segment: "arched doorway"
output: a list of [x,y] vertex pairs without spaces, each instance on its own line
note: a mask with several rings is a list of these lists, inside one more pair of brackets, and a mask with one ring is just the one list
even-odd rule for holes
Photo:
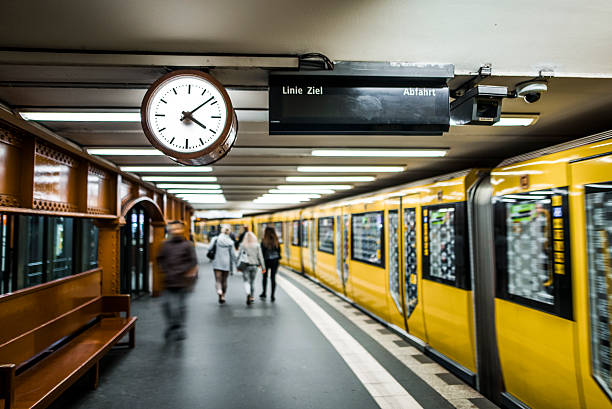
[[152,224],[163,224],[163,216],[157,204],[148,198],[138,198],[126,204],[122,212],[124,223],[121,227],[120,234],[120,293],[138,296],[151,293],[154,289],[153,276],[152,253],[154,238]]

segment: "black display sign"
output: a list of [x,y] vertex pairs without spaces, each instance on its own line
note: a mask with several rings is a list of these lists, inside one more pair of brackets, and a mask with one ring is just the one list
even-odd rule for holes
[[269,75],[269,134],[441,134],[449,130],[449,92],[445,79],[425,78],[421,79],[389,77],[328,75],[305,75],[280,73]]

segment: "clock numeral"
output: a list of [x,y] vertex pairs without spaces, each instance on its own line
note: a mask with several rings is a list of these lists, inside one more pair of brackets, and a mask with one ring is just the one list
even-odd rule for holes
[[206,93],[206,89],[205,88],[201,95],[204,95]]
[[199,138],[199,142],[200,141],[203,146],[204,144],[204,143],[202,139],[203,138]]
[[210,105],[214,105],[217,104],[217,101],[215,101]]
[[191,85],[188,85],[188,94],[190,94],[191,89]]
[[175,137],[173,137],[170,141],[169,143],[172,144],[175,139]]
[[[209,102],[215,98],[213,97],[210,98],[201,105],[205,105]],[[212,106],[215,102],[216,104],[216,101],[212,104],[211,104]]]
[[165,130],[166,128],[165,127],[160,129],[159,128],[158,132],[161,132]]
[[222,117],[220,116],[211,116],[211,118],[219,119]]
[[212,130],[214,129],[210,129],[208,130],[214,134],[216,134],[216,131]]
[[160,99],[160,101],[166,104],[168,103],[163,99]]
[[185,143],[185,149],[188,149],[188,141],[186,138]]
[[155,114],[156,117],[165,117],[165,114]]
[[177,92],[175,88],[172,89],[175,95],[177,95]]

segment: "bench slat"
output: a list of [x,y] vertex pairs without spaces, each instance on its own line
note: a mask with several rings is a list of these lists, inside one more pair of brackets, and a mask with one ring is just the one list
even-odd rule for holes
[[135,325],[137,317],[127,318],[107,318],[102,320],[94,326],[74,339],[54,353],[16,377],[15,400],[15,409],[45,407],[58,397],[62,392],[83,375],[116,343]]

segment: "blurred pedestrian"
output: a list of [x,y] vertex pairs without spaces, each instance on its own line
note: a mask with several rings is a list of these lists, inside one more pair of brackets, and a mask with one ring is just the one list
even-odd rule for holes
[[223,225],[221,228],[221,233],[212,240],[209,246],[207,255],[212,261],[216,282],[216,289],[218,296],[218,301],[221,305],[225,303],[225,296],[227,289],[227,279],[229,274],[236,262],[236,255],[234,247],[234,241],[229,237],[230,230],[229,226]]
[[279,240],[275,230],[273,227],[266,227],[264,233],[264,237],[261,243],[261,248],[265,263],[265,270],[263,274],[262,283],[263,290],[260,296],[261,300],[266,298],[267,282],[268,275],[270,276],[271,286],[271,301],[275,302],[276,275],[281,257]]
[[251,232],[246,232],[240,247],[238,258],[238,269],[242,271],[247,298],[246,299],[247,306],[254,302],[254,281],[259,268],[262,268],[262,272],[265,272],[265,263],[262,252],[255,234]]
[[165,287],[163,309],[167,324],[164,335],[167,340],[175,339],[181,340],[186,337],[184,327],[187,313],[185,300],[186,294],[195,283],[198,268],[197,257],[193,243],[185,239],[185,227],[181,221],[173,221],[168,224],[167,229],[169,236],[167,240],[163,242],[157,256],[158,265],[164,276]]

